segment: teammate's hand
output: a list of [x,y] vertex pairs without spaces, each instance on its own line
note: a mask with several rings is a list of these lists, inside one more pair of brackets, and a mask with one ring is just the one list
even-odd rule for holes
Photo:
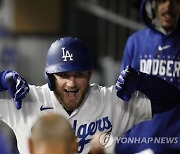
[[7,72],[1,80],[3,83],[4,87],[8,90],[10,94],[13,98],[16,108],[19,109],[21,108],[22,100],[27,94],[29,91],[29,87],[27,81],[16,72],[14,71],[7,71]]
[[139,76],[139,72],[135,70],[135,69],[130,66],[127,66],[126,69],[121,72],[116,82],[116,84],[117,96],[125,101],[129,101],[133,92],[135,91],[133,90],[136,90],[140,82]]
[[105,152],[100,142],[100,140],[102,133],[99,132],[95,134],[91,140],[90,143],[91,150],[90,151],[88,154],[105,154]]

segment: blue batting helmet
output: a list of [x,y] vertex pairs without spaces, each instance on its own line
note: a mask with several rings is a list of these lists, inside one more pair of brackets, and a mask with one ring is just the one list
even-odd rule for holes
[[47,80],[50,90],[54,90],[53,80],[51,76],[51,74],[62,72],[79,71],[84,71],[91,70],[93,69],[92,58],[90,52],[88,48],[82,41],[77,38],[71,37],[65,37],[57,40],[53,43],[49,49],[47,56],[46,66],[45,71],[45,76]]

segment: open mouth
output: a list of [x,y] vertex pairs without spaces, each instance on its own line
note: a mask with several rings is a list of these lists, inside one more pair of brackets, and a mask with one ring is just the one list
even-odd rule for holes
[[164,16],[166,20],[169,20],[176,17],[175,16],[173,13],[169,12],[164,12],[162,15]]
[[74,94],[78,93],[79,90],[78,89],[76,90],[69,90],[65,89],[64,91],[67,93],[74,93]]
[[65,94],[67,99],[73,101],[77,99],[78,97],[78,95],[79,89],[73,90],[64,89]]

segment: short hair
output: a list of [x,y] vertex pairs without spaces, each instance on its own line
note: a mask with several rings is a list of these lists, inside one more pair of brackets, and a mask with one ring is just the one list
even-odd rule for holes
[[32,140],[40,142],[56,143],[58,141],[62,141],[68,144],[72,142],[75,138],[75,134],[73,129],[71,125],[67,119],[61,115],[53,113],[52,113],[42,116],[36,121],[31,130],[31,136]]

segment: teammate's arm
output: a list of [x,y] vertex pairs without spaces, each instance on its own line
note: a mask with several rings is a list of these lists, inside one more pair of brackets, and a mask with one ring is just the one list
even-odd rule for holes
[[180,104],[180,92],[177,88],[170,84],[166,81],[158,77],[144,73],[136,71],[136,70],[129,66],[126,69],[121,72],[117,80],[116,85],[117,92],[117,96],[126,101],[128,101],[130,98],[134,90],[137,90],[143,93],[151,100],[152,112],[153,114],[165,111],[170,109],[174,107],[178,104]]
[[8,91],[13,98],[13,99],[15,103],[16,108],[19,109],[21,108],[21,102],[22,100],[26,95],[29,91],[29,87],[27,81],[16,72],[14,71],[8,71],[10,70],[6,71],[0,72],[0,91],[8,90]]

